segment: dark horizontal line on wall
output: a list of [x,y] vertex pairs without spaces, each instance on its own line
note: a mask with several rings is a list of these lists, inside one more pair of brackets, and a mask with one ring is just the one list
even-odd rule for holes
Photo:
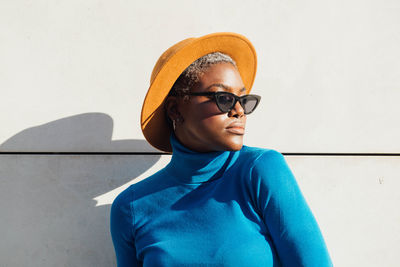
[[157,152],[0,152],[0,156],[1,154],[22,155],[171,155],[171,153]]
[[[171,155],[171,153],[161,152],[1,152],[0,150],[0,155]],[[296,153],[288,152],[280,152],[286,156],[400,156],[400,153],[308,153],[294,152]]]

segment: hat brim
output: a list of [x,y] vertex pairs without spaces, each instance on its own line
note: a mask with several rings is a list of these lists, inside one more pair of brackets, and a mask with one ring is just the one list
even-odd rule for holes
[[253,46],[247,38],[239,34],[233,33],[215,33],[196,38],[192,38],[184,40],[178,49],[172,55],[168,55],[169,57],[160,70],[155,75],[143,103],[141,115],[141,125],[142,131],[147,141],[153,146],[161,151],[172,152],[172,150],[169,139],[172,130],[167,122],[163,104],[165,99],[173,85],[182,72],[192,63],[199,58],[207,54],[215,52],[220,52],[228,55],[235,61],[240,74],[246,89],[246,93],[249,93],[252,87],[256,73],[257,63],[256,53]]

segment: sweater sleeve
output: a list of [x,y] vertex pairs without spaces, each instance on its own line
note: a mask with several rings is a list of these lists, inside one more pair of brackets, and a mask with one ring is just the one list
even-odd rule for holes
[[115,199],[111,207],[110,220],[110,227],[111,235],[116,255],[117,263],[117,267],[126,267],[141,266],[140,262],[137,261],[136,256],[136,250],[134,242],[133,229],[134,222],[133,213],[131,209],[131,202],[129,198],[129,190],[125,190]]
[[324,240],[317,223],[312,213],[303,196],[297,183],[282,154],[274,150],[268,150],[255,160],[251,173],[251,181],[253,189],[256,208],[260,214],[270,234],[281,262],[285,266],[327,267],[332,265]]

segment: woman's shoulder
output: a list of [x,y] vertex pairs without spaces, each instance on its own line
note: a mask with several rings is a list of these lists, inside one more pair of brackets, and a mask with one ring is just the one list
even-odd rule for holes
[[282,153],[274,149],[268,148],[264,148],[244,146],[241,152],[241,162],[247,166],[246,170],[249,170],[249,174],[258,177],[274,177],[280,173],[286,172],[290,170],[288,165]]
[[248,174],[249,180],[256,183],[256,184],[261,183],[266,185],[271,188],[280,188],[281,186],[285,186],[296,183],[292,172],[282,153],[281,153],[274,149],[269,149],[253,147],[245,147],[242,149],[244,158],[248,158],[248,166],[250,166],[248,170]]
[[150,176],[131,185],[120,193],[118,195],[115,199],[113,205],[131,205],[132,202],[138,199],[140,199],[154,191],[160,190],[159,187],[163,187],[165,183],[165,179],[163,179],[164,173],[163,169]]

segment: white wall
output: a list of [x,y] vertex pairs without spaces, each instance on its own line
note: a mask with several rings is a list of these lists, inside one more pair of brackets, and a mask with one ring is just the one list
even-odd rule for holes
[[[262,95],[262,101],[257,111],[249,117],[245,144],[276,149],[281,152],[330,153],[400,153],[399,101],[400,97],[400,2],[395,0],[282,1],[182,1],[49,1],[1,0],[0,5],[0,140],[0,235],[0,266],[111,266],[115,264],[114,254],[108,231],[108,220],[110,204],[117,193],[129,184],[146,177],[166,164],[170,156],[140,154],[156,151],[145,142],[139,127],[140,106],[148,87],[152,67],[163,50],[182,39],[220,31],[231,31],[244,34],[253,42],[258,54],[259,66],[253,92]],[[336,266],[397,266],[400,243],[400,194],[395,190],[399,187],[400,157],[356,157],[286,156],[317,218]],[[24,154],[24,152],[71,152],[67,154]],[[104,152],[136,152],[136,155],[100,154]],[[94,152],[84,156],[79,152]]]

